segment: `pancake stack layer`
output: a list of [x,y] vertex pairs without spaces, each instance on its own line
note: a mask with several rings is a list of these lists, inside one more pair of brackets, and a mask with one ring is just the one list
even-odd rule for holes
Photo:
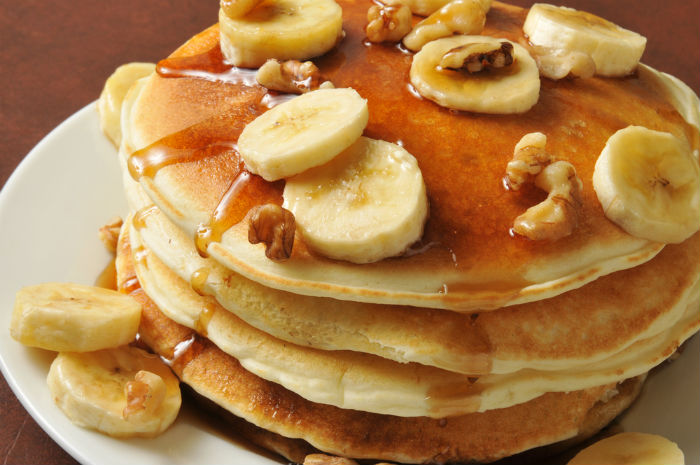
[[[249,209],[262,204],[281,204],[285,180],[269,182],[249,172],[238,151],[238,138],[247,124],[274,106],[291,98],[259,86],[252,71],[227,65],[220,50],[218,25],[195,36],[144,78],[135,81],[121,105],[121,121],[106,132],[119,135],[125,190],[131,210],[119,241],[117,265],[119,288],[135,296],[145,306],[139,335],[153,351],[168,359],[177,375],[195,391],[242,419],[237,427],[255,441],[297,462],[313,449],[347,457],[412,463],[489,462],[540,446],[586,438],[602,428],[634,400],[649,369],[665,360],[700,327],[700,237],[697,232],[680,243],[667,245],[628,234],[605,216],[592,184],[594,165],[610,136],[631,124],[672,134],[698,151],[697,127],[659,85],[662,74],[645,67],[624,78],[542,79],[538,102],[523,114],[490,115],[450,110],[417,95],[408,80],[413,55],[395,46],[365,42],[366,3],[341,0],[345,37],[330,51],[313,61],[336,88],[352,87],[368,102],[369,120],[363,136],[397,143],[416,158],[428,194],[429,216],[421,239],[400,256],[362,265],[328,258],[314,251],[298,233],[289,259],[275,262],[265,256],[265,245],[248,241]],[[518,192],[504,188],[503,179],[515,145],[526,133],[546,133],[548,151],[573,164],[582,183],[578,225],[566,238],[540,241],[525,239],[511,232],[514,218],[546,196],[533,186]],[[494,2],[482,34],[525,43],[522,27],[528,11]]]

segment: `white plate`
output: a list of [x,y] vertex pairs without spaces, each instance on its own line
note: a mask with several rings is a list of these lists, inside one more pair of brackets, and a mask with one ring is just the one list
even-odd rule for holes
[[[172,428],[158,438],[150,440],[117,440],[73,426],[53,404],[45,380],[53,354],[36,349],[27,349],[7,336],[15,292],[23,286],[48,281],[72,281],[91,284],[110,258],[97,237],[97,229],[112,217],[126,212],[115,151],[100,131],[94,105],[88,105],[55,129],[31,151],[10,178],[0,194],[0,332],[0,367],[10,386],[25,407],[44,430],[77,460],[85,464],[218,464],[223,463],[261,465],[279,463],[245,447],[206,424],[207,416],[197,414],[194,408],[185,408]],[[698,465],[700,461],[700,346],[697,335],[687,346],[680,359],[651,376],[639,400],[619,421],[624,430],[661,434],[677,442],[685,454],[687,464]]]

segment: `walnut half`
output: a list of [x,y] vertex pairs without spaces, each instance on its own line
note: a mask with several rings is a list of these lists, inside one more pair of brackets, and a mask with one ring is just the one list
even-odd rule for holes
[[545,135],[539,132],[527,134],[520,139],[514,149],[513,159],[507,165],[506,172],[507,180],[509,187],[514,190],[519,190],[521,186],[527,182],[531,182],[537,174],[539,174],[543,167],[551,163],[553,159],[551,155],[545,151],[545,147],[547,139]]
[[268,59],[264,65],[260,67],[256,74],[256,80],[263,86],[269,89],[285,93],[302,94],[318,88],[321,80],[320,71],[312,61],[301,62],[296,60],[288,60],[280,63],[277,59]]
[[124,389],[127,405],[123,410],[122,414],[125,419],[140,412],[152,413],[163,403],[166,393],[166,386],[164,380],[158,375],[148,371],[140,370],[135,375],[134,380],[127,382]]
[[375,43],[386,42],[399,42],[411,30],[412,24],[412,13],[408,6],[401,3],[397,3],[389,6],[383,5],[372,5],[369,9],[367,15],[368,23],[365,30],[369,41]]
[[535,178],[535,185],[548,193],[548,197],[540,203],[530,208],[524,213],[515,219],[513,227],[514,232],[534,240],[555,240],[570,235],[578,223],[578,211],[581,206],[581,198],[582,182],[577,176],[575,168],[570,163],[563,161],[557,161],[546,166]]
[[419,51],[427,43],[442,37],[446,37],[456,34],[474,35],[482,32],[486,19],[486,14],[490,7],[490,0],[453,0],[417,24],[403,39],[403,44],[412,51]]
[[476,73],[488,69],[499,69],[510,65],[514,62],[513,55],[513,45],[509,42],[503,42],[493,41],[497,43],[472,43],[453,48],[446,53],[441,60],[440,67],[458,70],[465,70],[469,73]]
[[265,204],[251,209],[249,218],[248,239],[251,244],[256,244],[262,242],[266,244],[265,254],[269,259],[278,261],[287,259],[291,256],[295,233],[295,220],[294,216],[291,212],[276,204]]

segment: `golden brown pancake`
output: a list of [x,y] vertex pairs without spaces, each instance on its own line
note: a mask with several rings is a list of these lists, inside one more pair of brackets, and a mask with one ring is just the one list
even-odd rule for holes
[[320,450],[343,456],[414,463],[425,462],[441,463],[459,461],[489,462],[535,447],[573,438],[584,439],[599,430],[630,404],[639,393],[644,376],[626,381],[568,393],[550,393],[514,407],[441,419],[407,418],[369,413],[310,402],[279,386],[255,376],[243,369],[235,358],[227,355],[205,338],[167,318],[141,289],[135,276],[128,242],[122,237],[118,248],[117,267],[119,289],[135,297],[144,306],[139,332],[142,341],[158,354],[169,360],[175,373],[199,394],[254,425],[280,435],[270,435],[245,427],[248,437],[281,453],[297,454],[305,449],[303,445],[289,440],[302,439]]
[[[413,94],[407,83],[411,56],[390,45],[364,44],[365,15],[369,2],[342,1],[346,37],[334,50],[315,60],[325,77],[338,87],[351,86],[368,100],[370,119],[364,135],[401,144],[417,158],[430,198],[430,216],[422,240],[413,247],[421,252],[364,266],[331,260],[312,253],[297,238],[291,259],[280,265],[265,258],[262,245],[248,244],[245,214],[251,206],[267,202],[280,203],[283,182],[267,183],[256,177],[231,204],[226,221],[211,221],[212,214],[243,167],[233,145],[244,126],[266,109],[263,99],[267,91],[250,80],[250,72],[209,75],[214,81],[192,77],[151,77],[134,99],[123,121],[125,138],[124,156],[137,149],[147,149],[131,157],[132,172],[158,206],[192,238],[200,225],[211,226],[213,241],[201,240],[199,246],[229,268],[267,286],[300,293],[350,300],[447,308],[470,311],[542,299],[581,286],[602,275],[647,261],[661,249],[661,245],[628,235],[605,217],[591,184],[593,166],[608,138],[616,131],[632,124],[669,132],[693,143],[697,132],[651,84],[637,76],[553,81],[542,79],[539,102],[524,115],[487,115],[450,111]],[[579,225],[571,236],[555,241],[532,241],[508,234],[514,219],[527,208],[541,201],[545,194],[534,188],[515,193],[504,189],[502,179],[516,142],[526,133],[540,131],[548,136],[547,150],[574,165],[584,185]],[[177,68],[173,75],[182,76],[183,70],[202,68],[224,70],[218,48],[218,31],[215,26],[192,39],[159,68]],[[527,11],[496,2],[488,14],[484,34],[523,41],[521,26]]]
[[[539,370],[567,370],[601,361],[637,342],[653,336],[678,322],[697,293],[697,285],[700,278],[700,236],[696,234],[682,244],[669,245],[651,261],[636,267],[607,275],[583,287],[550,299],[518,305],[476,315],[466,315],[443,310],[363,303],[299,295],[268,288],[225,269],[212,260],[200,257],[187,237],[153,206],[147,206],[135,215],[133,235],[187,283],[195,283],[199,292],[213,296],[226,308],[249,324],[280,339],[300,345],[328,350],[350,350],[369,353],[400,362],[414,362],[467,374],[510,373],[527,368]],[[138,191],[139,186],[127,180]]]
[[[308,400],[348,409],[402,416],[426,416],[438,418],[507,407],[527,401],[548,392],[567,392],[619,381],[644,373],[660,362],[683,341],[700,327],[699,299],[700,281],[677,294],[688,295],[657,318],[662,330],[650,337],[644,337],[627,346],[623,318],[635,310],[616,300],[603,307],[599,315],[585,305],[585,299],[574,308],[601,319],[599,332],[610,326],[617,329],[621,350],[602,358],[572,366],[560,359],[558,369],[550,366],[548,370],[529,369],[512,361],[512,374],[485,374],[475,377],[415,363],[400,363],[357,351],[323,350],[287,342],[250,326],[225,309],[209,296],[199,295],[191,286],[168,269],[144,244],[138,231],[128,217],[125,224],[132,249],[136,251],[135,272],[143,289],[167,317],[204,335],[224,352],[238,359],[243,368],[262,378],[279,384]],[[555,319],[562,308],[553,303],[551,308],[538,306],[539,317],[524,321],[516,319],[525,328],[537,326],[539,319],[548,324],[551,345],[567,347],[567,337],[553,328],[569,328],[573,333],[577,329],[574,323]],[[487,320],[479,329],[507,341],[511,332],[495,332]],[[502,316],[501,321],[509,321],[511,308],[488,314]],[[642,320],[655,313],[645,306],[636,318]],[[419,328],[409,338],[422,340],[424,331]],[[595,330],[579,337],[591,339],[600,338]],[[585,350],[580,355],[573,351],[568,353],[585,361]],[[626,290],[641,284],[628,280]],[[461,336],[453,335],[445,344],[459,340]],[[654,290],[646,298],[653,301]],[[525,345],[520,353],[529,354]],[[295,331],[295,326],[290,324],[288,331]],[[394,327],[401,328],[400,320]]]

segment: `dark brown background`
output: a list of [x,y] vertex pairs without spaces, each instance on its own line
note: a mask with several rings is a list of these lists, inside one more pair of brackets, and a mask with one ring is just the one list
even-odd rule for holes
[[[155,61],[165,56],[187,38],[216,21],[218,5],[217,0],[125,0],[113,1],[83,0],[25,0],[17,1],[1,0],[0,5],[0,155],[0,187],[4,184],[19,162],[40,139],[68,116],[98,97],[104,81],[118,65],[132,61]],[[678,77],[700,93],[700,3],[696,0],[555,0],[569,6],[593,12],[644,35],[649,39],[642,61]],[[2,378],[0,378],[0,464],[72,464],[77,463],[47,436],[21,406]],[[510,0],[526,7],[533,2],[526,0]],[[0,337],[7,337],[7,330],[0,328]]]

